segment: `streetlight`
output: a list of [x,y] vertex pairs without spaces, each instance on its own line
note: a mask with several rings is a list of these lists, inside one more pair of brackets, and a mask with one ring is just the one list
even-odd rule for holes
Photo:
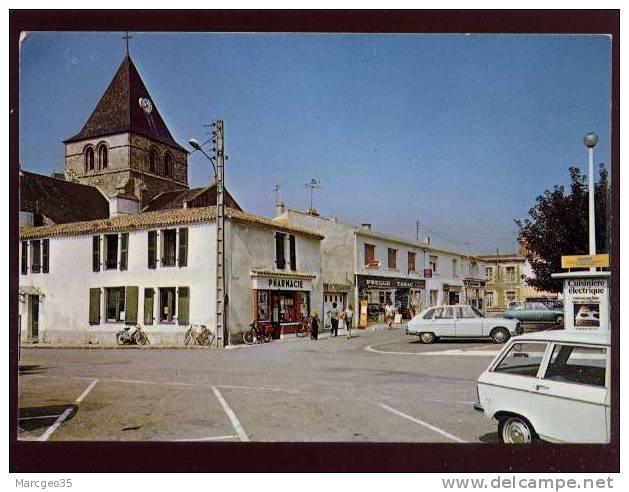
[[197,151],[200,151],[211,163],[213,167],[215,180],[216,179],[217,171],[212,157],[205,152],[202,147],[196,139],[190,139],[188,143],[192,147]]
[[[593,150],[598,142],[599,138],[596,133],[590,132],[585,135],[583,139],[584,144],[588,147],[589,162],[588,173],[589,205],[589,255],[596,255],[595,222],[594,190],[594,177]],[[590,271],[594,271],[597,269],[594,266],[590,267]]]

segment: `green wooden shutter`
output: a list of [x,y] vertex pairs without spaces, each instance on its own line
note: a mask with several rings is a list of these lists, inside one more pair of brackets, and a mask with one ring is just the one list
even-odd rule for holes
[[43,239],[42,244],[42,272],[44,273],[48,273],[49,271],[49,239]]
[[26,241],[22,241],[21,262],[21,273],[25,275],[28,271],[27,253],[28,247],[28,242]]
[[128,237],[129,237],[128,233],[121,233],[121,247],[120,266],[120,270],[127,270],[128,266]]
[[92,246],[93,254],[93,271],[100,271],[100,237],[99,235],[95,235],[94,237],[93,235],[93,248]]
[[137,323],[138,305],[138,286],[127,286],[125,289],[125,323],[133,324]]
[[155,292],[153,288],[144,288],[144,325],[153,325],[154,308],[154,294]]
[[90,288],[89,320],[89,324],[100,324],[100,310],[101,288]]
[[188,238],[188,228],[180,228],[179,231],[179,266],[183,267],[187,266]]
[[189,287],[179,287],[178,310],[178,325],[185,325],[189,324]]
[[290,269],[293,271],[297,270],[296,259],[295,236],[291,234],[290,236],[289,234],[289,249]]
[[148,269],[156,269],[157,237],[157,231],[153,230],[154,231],[148,231]]

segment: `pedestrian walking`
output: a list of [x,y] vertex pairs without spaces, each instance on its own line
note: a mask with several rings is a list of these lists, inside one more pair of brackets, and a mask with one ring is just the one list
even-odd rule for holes
[[352,306],[350,303],[345,310],[344,315],[345,313],[345,323],[347,331],[347,338],[351,340],[351,332],[353,320],[353,311]]
[[318,340],[319,321],[319,317],[318,313],[315,308],[314,310],[313,308],[311,315],[311,330],[310,335],[312,340]]
[[392,324],[394,319],[395,311],[395,310],[390,301],[387,301],[385,305],[385,310],[384,319],[386,326],[387,324],[387,329],[392,329]]
[[339,313],[336,302],[334,302],[331,309],[328,311],[327,315],[329,316],[331,324],[331,329],[330,336],[335,335],[333,336],[338,336]]
[[338,324],[339,329],[341,329],[345,328],[345,311],[342,305],[341,304],[339,311],[339,326]]

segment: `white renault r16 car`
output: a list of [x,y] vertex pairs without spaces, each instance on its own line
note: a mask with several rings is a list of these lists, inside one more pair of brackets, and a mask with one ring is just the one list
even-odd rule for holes
[[482,312],[469,305],[447,305],[428,308],[422,311],[407,323],[406,335],[417,335],[422,343],[432,343],[442,337],[475,338],[490,338],[495,343],[504,343],[512,336],[521,333],[520,323],[517,319],[493,318],[485,317]]
[[512,339],[478,379],[478,402],[474,405],[475,409],[498,421],[498,434],[501,441],[509,444],[528,443],[540,440],[553,442],[574,443],[608,443],[610,438],[610,332],[549,331],[523,335]]

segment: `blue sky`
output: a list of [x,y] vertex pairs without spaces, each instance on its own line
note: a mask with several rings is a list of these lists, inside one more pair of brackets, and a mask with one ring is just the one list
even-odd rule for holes
[[[176,141],[185,146],[189,138],[205,139],[205,125],[218,116],[224,118],[227,186],[245,210],[264,215],[273,215],[273,185],[282,184],[280,195],[289,208],[305,209],[309,201],[305,183],[314,177],[322,181],[313,201],[320,214],[350,223],[372,222],[374,229],[408,238],[415,237],[415,221],[419,219],[422,238],[429,234],[433,243],[463,251],[490,252],[516,250],[514,218],[524,218],[537,195],[556,184],[566,184],[570,164],[586,168],[587,152],[581,141],[584,133],[595,130],[600,136],[594,159],[610,166],[611,42],[607,36],[498,35],[416,35],[131,33],[131,56]],[[123,33],[31,33],[22,45],[20,88],[20,161],[23,169],[46,174],[63,168],[63,140],[79,132],[124,57]],[[190,186],[201,186],[210,179],[210,166],[197,151],[189,159]]]

